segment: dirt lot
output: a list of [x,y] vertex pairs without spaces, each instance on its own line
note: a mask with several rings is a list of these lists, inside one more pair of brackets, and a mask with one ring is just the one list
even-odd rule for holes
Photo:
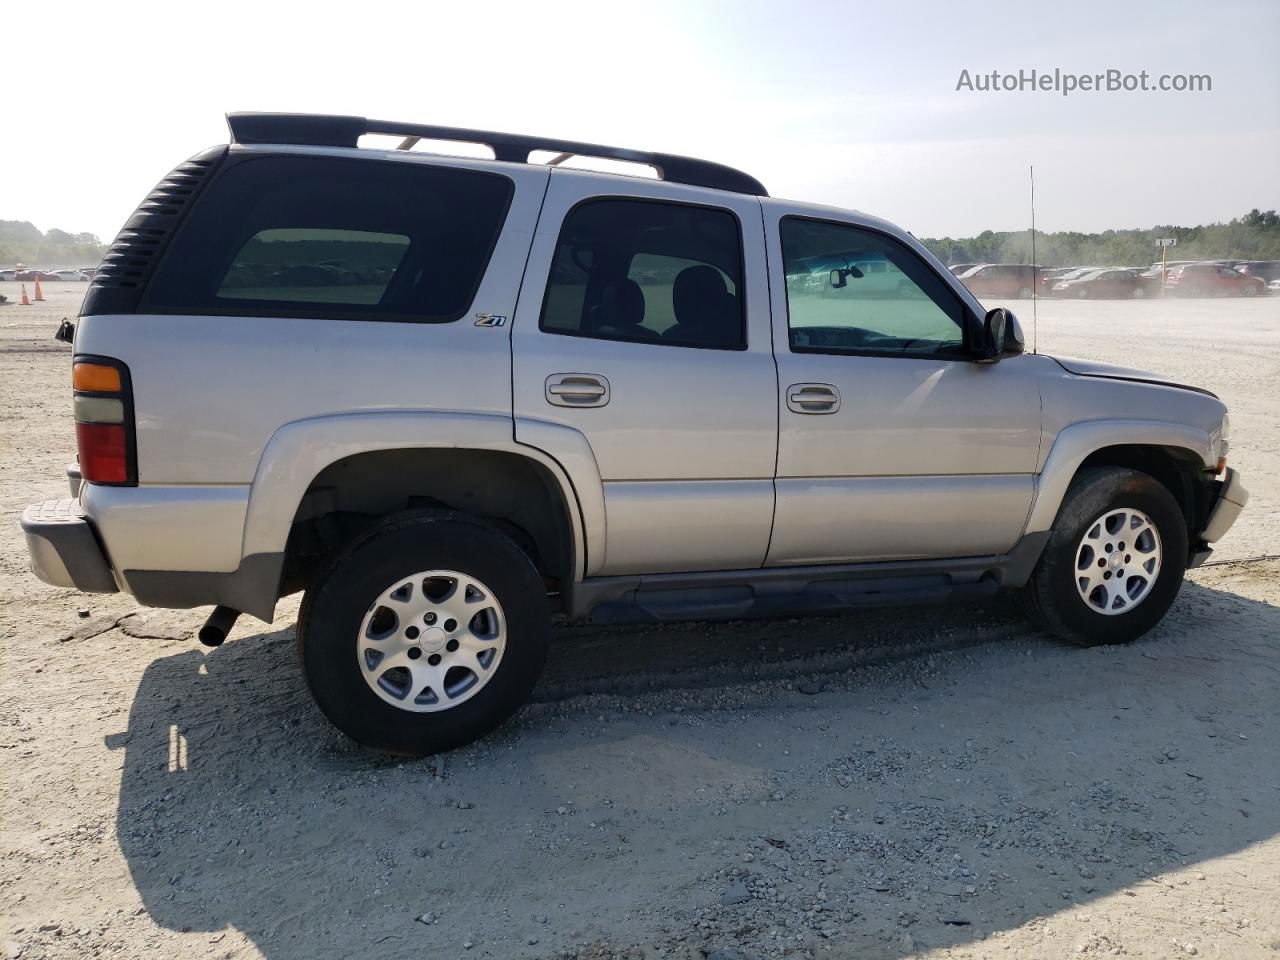
[[[495,737],[441,759],[406,764],[365,754],[329,728],[312,705],[293,662],[291,600],[273,627],[243,620],[226,646],[209,652],[191,640],[201,613],[139,610],[125,597],[85,598],[48,588],[29,576],[17,522],[0,522],[0,955],[19,957],[345,958],[349,957],[824,958],[1128,956],[1280,957],[1280,561],[1234,562],[1196,570],[1164,626],[1128,649],[1067,649],[1027,629],[1009,604],[877,612],[816,620],[640,629],[563,627],[534,703]],[[1280,302],[1041,303],[1039,348],[1148,367],[1219,391],[1233,411],[1233,462],[1242,469],[1255,499],[1218,557],[1280,553]],[[29,501],[63,495],[62,465],[72,458],[66,348],[48,339],[57,318],[73,314],[83,288],[49,286],[46,305],[0,307],[0,513],[13,518]]]

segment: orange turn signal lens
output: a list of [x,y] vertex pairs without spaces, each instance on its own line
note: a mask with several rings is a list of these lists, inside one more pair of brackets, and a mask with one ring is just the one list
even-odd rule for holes
[[121,372],[114,366],[89,362],[78,362],[73,365],[73,389],[80,391],[101,392],[122,392]]

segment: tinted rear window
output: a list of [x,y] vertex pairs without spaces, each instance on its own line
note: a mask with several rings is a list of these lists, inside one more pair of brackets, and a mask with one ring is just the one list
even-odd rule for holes
[[251,157],[225,168],[200,199],[166,253],[141,300],[142,312],[448,322],[460,318],[470,307],[503,224],[513,188],[510,179],[494,174],[413,164],[311,157]]

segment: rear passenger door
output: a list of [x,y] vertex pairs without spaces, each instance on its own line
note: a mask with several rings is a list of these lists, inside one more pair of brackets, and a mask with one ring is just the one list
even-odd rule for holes
[[531,251],[512,330],[515,432],[518,439],[566,460],[588,445],[604,485],[604,542],[588,542],[587,575],[666,572],[757,567],[763,563],[771,527],[777,434],[776,377],[771,341],[767,276],[759,202],[755,197],[644,180],[560,170],[553,172]]

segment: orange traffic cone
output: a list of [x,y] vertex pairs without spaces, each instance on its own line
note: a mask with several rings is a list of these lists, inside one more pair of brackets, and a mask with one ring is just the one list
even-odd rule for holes
[[21,305],[31,305],[31,302],[28,296],[25,285],[24,283],[21,288]]
[[39,276],[34,279],[34,301],[44,301],[45,299],[43,296]]

